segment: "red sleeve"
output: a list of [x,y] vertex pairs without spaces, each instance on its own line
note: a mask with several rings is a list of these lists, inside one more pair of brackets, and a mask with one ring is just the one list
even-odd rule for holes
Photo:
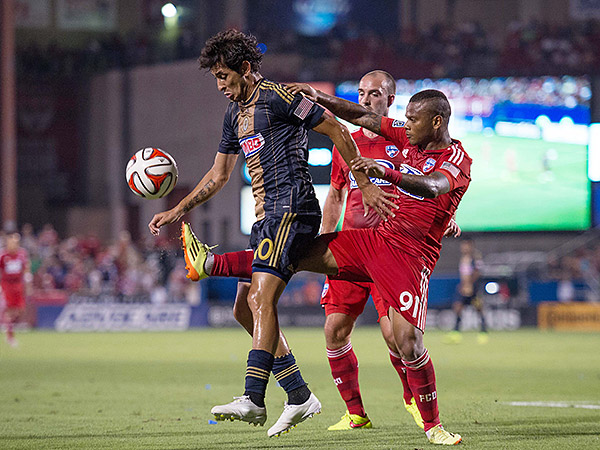
[[382,117],[381,124],[381,135],[393,143],[401,150],[406,146],[410,145],[406,136],[406,132],[404,126],[405,122],[387,117]]
[[470,183],[470,169],[472,161],[471,159],[464,150],[461,145],[456,144],[449,147],[436,162],[435,171],[439,172],[446,176],[450,184],[450,190],[466,186]]
[[335,189],[340,190],[344,188],[346,184],[346,180],[344,174],[343,167],[346,165],[345,162],[339,153],[336,147],[334,145],[332,152],[331,180],[331,184]]

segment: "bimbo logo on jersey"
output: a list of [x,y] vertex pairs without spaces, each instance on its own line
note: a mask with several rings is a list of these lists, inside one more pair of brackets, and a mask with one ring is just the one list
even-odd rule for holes
[[[372,183],[378,186],[389,186],[392,184],[389,182],[378,178],[372,177],[370,179]],[[391,169],[394,169],[394,165],[390,161],[382,159],[375,159],[376,162],[382,165]],[[349,172],[350,185],[350,189],[354,189],[358,188],[356,181],[352,172]]]
[[399,152],[398,148],[396,146],[392,145],[388,145],[385,150],[387,155],[391,158],[394,158]]
[[[413,167],[406,164],[401,164],[400,170],[403,174],[418,175],[422,176],[425,174],[419,170]],[[424,197],[412,194],[399,187],[397,187],[397,189],[406,195],[412,198],[419,200],[423,200],[425,198]]]
[[265,142],[264,139],[260,133],[240,140],[240,145],[244,153],[246,158],[250,157],[259,151],[263,147]]

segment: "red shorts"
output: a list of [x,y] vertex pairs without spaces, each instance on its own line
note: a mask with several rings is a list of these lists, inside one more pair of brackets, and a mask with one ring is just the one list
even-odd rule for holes
[[420,257],[412,256],[400,248],[397,243],[390,243],[389,238],[385,238],[375,229],[357,229],[343,231],[326,235],[321,238],[328,240],[328,247],[332,252],[339,269],[334,279],[365,281],[371,279],[382,297],[385,310],[392,307],[401,314],[411,324],[423,331],[425,327],[427,308],[427,298],[429,278],[431,272]]
[[378,320],[387,315],[387,309],[381,297],[374,284],[370,282],[355,282],[343,280],[334,280],[327,278],[324,285],[320,304],[324,307],[326,316],[332,313],[341,313],[353,317],[355,320],[363,311],[370,295],[372,296],[374,304],[378,313]]
[[25,289],[23,283],[2,283],[1,287],[5,300],[7,308],[18,308],[22,309],[25,308]]

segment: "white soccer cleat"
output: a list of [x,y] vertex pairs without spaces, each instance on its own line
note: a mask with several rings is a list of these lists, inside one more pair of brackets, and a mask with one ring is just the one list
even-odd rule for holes
[[230,421],[237,420],[244,421],[255,425],[259,425],[263,426],[267,418],[266,407],[260,407],[253,403],[248,395],[244,395],[239,397],[235,397],[233,402],[223,405],[214,406],[211,411],[217,421],[232,420]]
[[312,392],[307,401],[299,405],[291,405],[285,402],[283,412],[277,421],[268,431],[268,437],[275,437],[287,432],[303,421],[321,412],[321,403]]

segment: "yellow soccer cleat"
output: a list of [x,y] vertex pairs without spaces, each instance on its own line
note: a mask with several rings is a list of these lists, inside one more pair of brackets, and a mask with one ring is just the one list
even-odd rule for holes
[[461,343],[463,338],[461,332],[457,331],[454,330],[447,333],[442,341],[446,344],[459,344]]
[[406,403],[403,398],[404,408],[411,414],[416,424],[422,429],[424,429],[424,423],[415,401],[414,397],[413,396],[410,403]]
[[430,442],[430,443],[440,445],[457,445],[462,441],[462,437],[458,434],[448,432],[443,428],[441,424],[439,424],[427,431],[426,434]]
[[366,415],[365,417],[358,415],[350,414],[347,410],[339,422],[327,428],[329,431],[348,430],[364,428],[372,428],[372,423]]
[[190,224],[186,222],[182,222],[181,229],[181,238],[187,272],[189,273],[185,276],[193,281],[197,281],[206,278],[210,275],[205,271],[204,266],[206,260],[212,249],[216,247],[216,246],[211,247],[199,241],[191,229]]
[[480,332],[477,337],[477,343],[481,345],[484,345],[488,343],[489,341],[489,336],[487,332]]

